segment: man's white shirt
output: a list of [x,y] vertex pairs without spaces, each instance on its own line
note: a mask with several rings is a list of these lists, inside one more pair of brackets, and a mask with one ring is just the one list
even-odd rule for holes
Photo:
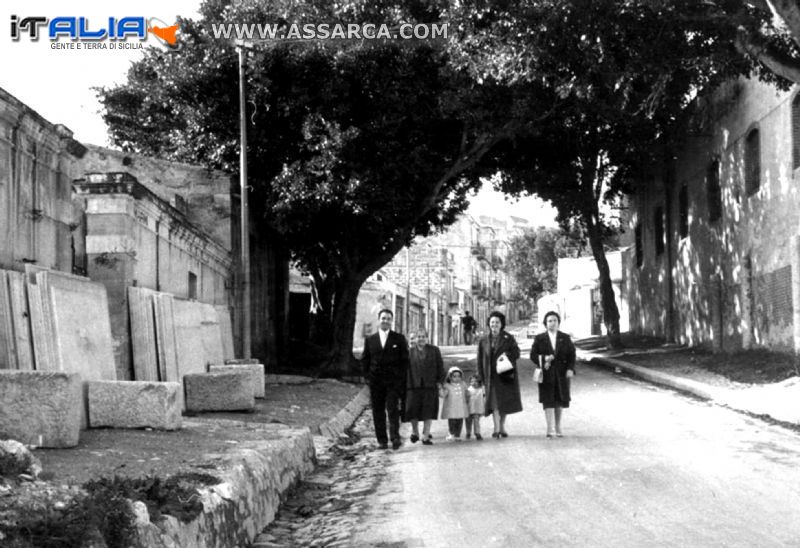
[[389,331],[387,330],[388,331],[379,330],[379,335],[382,349],[383,347],[384,349],[387,340]]

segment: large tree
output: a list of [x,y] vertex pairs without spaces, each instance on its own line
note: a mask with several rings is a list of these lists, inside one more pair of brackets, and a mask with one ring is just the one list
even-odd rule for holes
[[736,51],[733,36],[723,37],[701,3],[677,1],[658,3],[645,0],[542,0],[534,2],[508,0],[499,7],[465,2],[461,16],[464,36],[456,57],[474,73],[510,82],[536,81],[559,98],[556,115],[539,124],[529,134],[521,133],[492,154],[502,174],[501,187],[509,193],[533,193],[555,205],[561,222],[578,221],[585,232],[598,268],[604,318],[611,345],[619,345],[619,317],[604,248],[610,225],[604,205],[612,205],[665,163],[656,152],[669,145],[672,131],[697,93],[731,76],[751,72],[751,63]]
[[[475,79],[468,71],[454,68],[446,48],[436,44],[372,43],[320,43],[257,45],[250,54],[247,78],[249,174],[260,231],[276,233],[298,265],[313,277],[319,297],[318,340],[329,349],[328,363],[335,372],[352,371],[352,344],[356,299],[361,284],[416,236],[450,224],[466,208],[466,193],[478,186],[480,176],[488,173],[480,160],[502,139],[542,118],[542,103],[531,102],[540,87],[532,82],[499,85],[491,78]],[[368,4],[284,3],[245,2],[234,5],[214,0],[204,4],[199,21],[181,20],[183,48],[172,52],[151,51],[131,68],[126,83],[100,92],[113,140],[123,148],[236,171],[238,152],[237,61],[232,43],[212,37],[211,24],[220,22],[349,21],[435,20],[439,13],[425,3],[373,8]]]

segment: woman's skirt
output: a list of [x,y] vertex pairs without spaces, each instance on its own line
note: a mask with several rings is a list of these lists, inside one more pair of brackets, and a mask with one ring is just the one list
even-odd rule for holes
[[407,422],[411,420],[428,420],[437,419],[439,408],[439,396],[436,387],[430,388],[418,388],[408,389],[406,393],[405,407],[403,420]]

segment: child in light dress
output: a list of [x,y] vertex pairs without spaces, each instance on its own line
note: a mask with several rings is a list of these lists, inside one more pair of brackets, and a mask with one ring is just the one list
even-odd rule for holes
[[468,405],[469,415],[466,419],[466,437],[468,440],[473,432],[476,440],[482,440],[480,425],[480,420],[485,411],[485,391],[477,375],[473,375],[470,379],[470,385],[467,390],[468,396]]
[[466,384],[463,380],[463,371],[455,365],[448,370],[445,382],[439,394],[443,399],[440,419],[448,419],[448,425],[449,433],[446,439],[449,441],[460,441],[462,428],[465,419],[469,417],[469,409],[467,392],[468,388]]

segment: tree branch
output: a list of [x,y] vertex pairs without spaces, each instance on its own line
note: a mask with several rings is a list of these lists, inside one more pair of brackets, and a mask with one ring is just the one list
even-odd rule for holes
[[774,10],[783,20],[786,24],[791,35],[796,45],[800,48],[800,7],[796,0],[769,0]]
[[800,60],[769,47],[763,40],[758,37],[748,33],[742,28],[740,28],[735,43],[737,50],[744,54],[748,55],[755,59],[775,74],[795,83],[800,83]]

